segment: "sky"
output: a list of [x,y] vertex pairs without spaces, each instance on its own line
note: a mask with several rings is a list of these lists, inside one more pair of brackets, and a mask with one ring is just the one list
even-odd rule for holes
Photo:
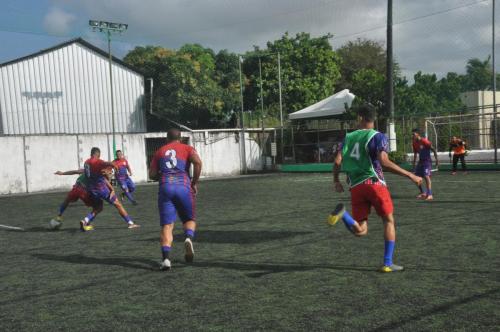
[[[176,49],[186,43],[197,43],[215,50],[227,49],[238,53],[251,50],[255,44],[263,48],[267,41],[277,40],[286,32],[290,33],[307,32],[314,36],[332,34],[331,45],[337,48],[356,38],[372,39],[385,44],[386,22],[386,1],[376,0],[140,0],[0,0],[0,63],[29,54],[75,37],[82,37],[99,47],[106,48],[105,36],[88,28],[88,19],[95,19],[129,24],[128,30],[121,35],[114,37],[112,52],[121,58],[136,46],[155,45]],[[463,73],[468,59],[476,57],[484,60],[491,54],[492,36],[492,0],[393,0],[394,42],[394,55],[405,76],[411,78],[415,72],[435,73],[440,77],[451,71]],[[499,3],[496,12],[496,32],[500,35]],[[500,71],[499,59],[495,68]]]

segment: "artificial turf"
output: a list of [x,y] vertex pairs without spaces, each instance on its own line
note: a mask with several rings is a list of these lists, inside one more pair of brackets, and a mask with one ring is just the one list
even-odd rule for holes
[[406,266],[405,272],[389,274],[377,273],[383,254],[382,224],[374,214],[369,221],[369,234],[364,238],[354,238],[340,223],[333,227],[326,225],[327,214],[338,201],[349,202],[349,194],[335,195],[331,188],[331,177],[325,174],[298,174],[205,181],[201,183],[198,204],[199,227],[195,243],[196,257],[193,265],[183,263],[182,233],[178,223],[173,251],[173,270],[169,273],[156,271],[160,257],[156,200],[156,186],[139,186],[136,195],[139,206],[125,205],[141,229],[128,230],[113,208],[108,205],[95,222],[96,231],[81,234],[77,222],[87,211],[80,203],[67,210],[63,227],[59,232],[46,229],[65,193],[56,193],[0,198],[1,224],[22,227],[25,231],[0,229],[0,331],[34,330],[137,331],[141,330],[178,331],[294,330],[298,331],[383,330],[429,330],[498,331],[500,298],[499,209],[498,173],[477,172],[464,176],[440,174],[434,177],[435,202],[415,201],[416,189],[404,178],[388,176],[394,200],[397,225],[396,263]]

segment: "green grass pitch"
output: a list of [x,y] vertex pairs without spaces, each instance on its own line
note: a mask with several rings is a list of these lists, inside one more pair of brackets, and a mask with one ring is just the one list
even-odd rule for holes
[[395,204],[397,235],[395,262],[406,267],[403,273],[383,274],[376,271],[382,262],[383,248],[382,226],[379,218],[372,214],[367,238],[354,238],[341,223],[333,227],[327,225],[326,216],[338,201],[349,202],[349,194],[335,195],[331,188],[332,178],[326,174],[294,174],[207,181],[201,182],[198,203],[199,227],[195,244],[196,256],[194,265],[184,265],[181,227],[176,227],[177,241],[173,249],[173,270],[167,273],[156,271],[160,256],[155,186],[139,186],[136,196],[141,205],[126,207],[142,229],[128,230],[113,208],[108,206],[96,220],[94,232],[80,233],[77,222],[87,211],[80,202],[67,210],[64,227],[59,231],[48,231],[46,227],[65,194],[57,193],[0,198],[1,224],[22,227],[25,231],[0,230],[0,331],[34,330],[136,331],[143,330],[168,331],[259,331],[426,330],[498,331],[500,324],[499,173],[477,172],[462,177],[436,173],[434,185],[435,202],[415,201],[416,189],[408,180],[393,176],[388,177]]

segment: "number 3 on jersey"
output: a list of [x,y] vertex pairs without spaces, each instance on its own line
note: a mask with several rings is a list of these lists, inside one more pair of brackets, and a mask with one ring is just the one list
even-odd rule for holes
[[350,155],[350,157],[351,157],[359,161],[360,158],[359,143],[358,141],[353,147],[352,151]]
[[165,157],[167,157],[167,159],[166,164],[167,168],[174,168],[177,166],[176,151],[172,149],[171,150],[167,150],[165,153]]

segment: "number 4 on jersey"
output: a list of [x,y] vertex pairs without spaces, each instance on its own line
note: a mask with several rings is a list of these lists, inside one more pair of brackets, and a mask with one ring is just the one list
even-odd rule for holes
[[360,158],[359,143],[358,141],[353,147],[352,151],[350,155],[350,157],[351,157],[359,161]]

